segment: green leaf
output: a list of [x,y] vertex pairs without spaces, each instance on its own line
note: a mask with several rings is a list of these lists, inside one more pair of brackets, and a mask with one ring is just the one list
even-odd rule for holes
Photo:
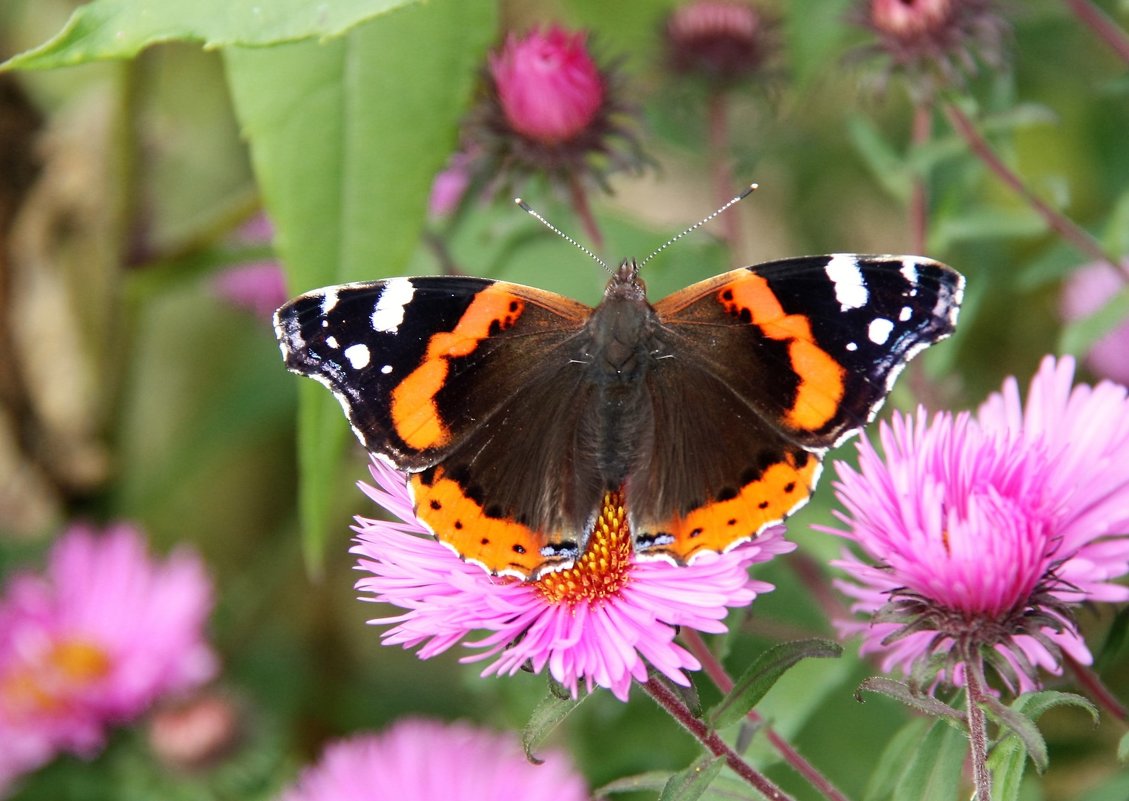
[[868,167],[872,175],[893,198],[904,204],[909,200],[913,184],[913,174],[908,168],[905,158],[886,140],[881,132],[864,116],[857,114],[850,117],[848,121],[848,132],[852,142]]
[[926,733],[928,722],[922,718],[914,718],[894,734],[879,758],[869,778],[863,797],[867,801],[875,801],[889,797],[901,775]]
[[1129,608],[1124,608],[1117,613],[1110,625],[1104,641],[1098,650],[1093,667],[1097,673],[1101,673],[1115,661],[1118,655],[1129,640]]
[[[249,146],[266,207],[276,227],[275,244],[294,292],[351,280],[372,279],[401,272],[416,247],[425,218],[430,184],[455,144],[458,123],[471,95],[479,66],[496,29],[495,6],[487,0],[434,0],[380,17],[330,42],[304,42],[269,48],[231,48],[224,53],[236,112]],[[299,426],[300,507],[308,560],[316,572],[327,536],[326,516],[348,427],[337,403],[323,388],[303,380]]]
[[913,753],[895,788],[892,801],[952,801],[956,796],[955,788],[959,787],[967,748],[967,740],[964,735],[943,721],[936,721],[918,747]]
[[644,773],[622,777],[600,787],[593,791],[593,798],[602,798],[608,795],[619,793],[647,791],[657,793],[663,789],[672,776],[671,771],[651,771]]
[[860,693],[864,691],[876,692],[897,700],[913,709],[931,716],[963,723],[965,718],[962,712],[930,696],[915,691],[904,683],[884,677],[872,677],[865,680],[860,684],[856,695],[861,699]]
[[1049,709],[1061,706],[1073,706],[1088,711],[1091,715],[1092,721],[1096,726],[1100,720],[1100,713],[1097,707],[1088,699],[1078,694],[1058,691],[1046,690],[1021,695],[1011,705],[1012,709],[1021,713],[1032,720],[1036,720]]
[[1097,708],[1088,700],[1079,695],[1057,691],[1042,691],[1022,695],[1013,702],[1010,709],[992,698],[985,707],[989,714],[1005,728],[1008,732],[993,749],[987,761],[994,777],[993,798],[999,801],[1013,801],[1018,797],[1028,757],[1040,773],[1045,771],[1049,763],[1045,741],[1034,723],[1047,709],[1064,705],[1076,706],[1090,711],[1093,721],[1097,725],[1099,714]]
[[536,764],[542,761],[535,756],[535,751],[547,738],[552,731],[585,700],[591,696],[583,695],[576,699],[562,698],[551,691],[537,706],[522,731],[522,745],[527,758]]
[[739,678],[732,689],[710,712],[709,718],[714,728],[722,728],[742,720],[785,672],[804,658],[838,658],[842,652],[841,646],[828,640],[810,639],[783,643],[764,652]]
[[967,209],[961,213],[942,216],[930,232],[929,243],[930,250],[944,251],[959,243],[1008,238],[1029,238],[1045,233],[1046,224],[1042,217],[1031,208],[1019,207],[1012,209],[980,207]]
[[668,780],[660,796],[660,801],[694,801],[702,796],[722,769],[725,763],[725,758],[721,756],[715,757],[702,757],[686,769],[675,774]]
[[1004,739],[1016,739],[1039,772],[1043,773],[1049,765],[1049,759],[1045,740],[1032,719],[1020,712],[1009,709],[994,698],[989,698],[983,707],[1008,733]]
[[992,801],[1018,801],[1027,760],[1027,753],[1016,738],[1010,738],[994,747],[988,759],[988,766],[992,776]]
[[328,0],[322,3],[303,0],[94,0],[75,10],[62,31],[43,45],[10,59],[3,67],[7,69],[46,69],[75,65],[97,60],[133,57],[145,47],[162,42],[179,41],[199,42],[209,49],[231,46],[263,46],[314,38],[324,39],[341,35],[372,18],[418,0]]
[[1118,760],[1123,763],[1129,763],[1129,731],[1124,735],[1123,735],[1119,742],[1117,753]]

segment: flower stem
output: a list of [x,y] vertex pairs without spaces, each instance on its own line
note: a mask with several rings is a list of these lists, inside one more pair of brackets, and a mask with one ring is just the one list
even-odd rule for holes
[[[825,797],[831,801],[849,801],[849,799],[812,765],[789,743],[769,726],[761,728],[770,743],[789,765]],[[734,682],[706,644],[698,632],[687,627],[680,632],[682,639],[690,651],[703,665],[706,672],[723,693],[727,693],[734,687]],[[765,719],[755,710],[750,710],[746,717],[753,723],[763,723]]]
[[576,174],[572,174],[569,183],[569,188],[572,205],[575,212],[591,243],[592,249],[599,254],[603,249],[603,236],[592,214],[585,190]]
[[962,648],[962,654],[967,694],[967,716],[974,782],[976,790],[975,801],[991,801],[991,775],[987,767],[988,747],[988,738],[986,718],[982,705],[985,695],[985,683],[981,658],[975,646],[970,643],[965,643]]
[[[912,248],[911,253],[924,254],[926,249],[928,214],[928,190],[925,177],[920,175],[914,178],[909,212]],[[915,148],[923,146],[930,139],[932,118],[932,106],[926,102],[921,102],[915,105],[912,127],[912,143]]]
[[[728,116],[728,96],[724,91],[718,90],[710,92],[708,108],[708,141],[711,157],[715,199],[719,207],[727,202],[734,194],[734,183],[729,153]],[[735,259],[739,251],[740,239],[740,219],[731,212],[722,216],[726,240],[731,254],[731,259]]]
[[678,697],[656,677],[638,684],[655,702],[667,712],[714,755],[724,757],[729,767],[742,779],[770,801],[792,801],[791,797],[762,774],[754,769],[726,744],[722,738],[694,715]]
[[1067,655],[1064,662],[1070,669],[1079,683],[1098,704],[1120,720],[1124,722],[1129,721],[1129,711],[1107,687],[1090,667],[1079,662]]
[[1064,0],[1065,4],[1072,10],[1077,18],[1088,27],[1104,42],[1111,47],[1122,60],[1129,64],[1129,37],[1100,9],[1088,0]]
[[1094,237],[1071,220],[1042,200],[1026,186],[1018,175],[1007,167],[976,128],[971,119],[956,105],[950,102],[944,104],[944,110],[955,131],[962,137],[976,156],[994,173],[1026,201],[1046,221],[1049,226],[1080,251],[1094,259],[1108,264],[1122,273],[1118,260],[1109,255]]

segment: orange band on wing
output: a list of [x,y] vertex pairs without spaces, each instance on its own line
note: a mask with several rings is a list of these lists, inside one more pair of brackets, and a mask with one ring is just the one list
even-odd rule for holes
[[469,497],[459,483],[445,476],[443,468],[436,468],[432,475],[416,474],[409,478],[418,518],[428,526],[440,541],[450,546],[463,558],[480,564],[494,574],[506,574],[529,579],[547,562],[540,552],[547,538],[526,526],[503,517],[489,517],[479,503]]
[[513,326],[524,310],[524,301],[506,290],[501,284],[493,284],[476,295],[452,331],[436,333],[430,338],[423,361],[391,392],[391,417],[396,432],[406,445],[420,451],[442,446],[449,441],[450,432],[440,414],[435,399],[447,380],[451,358],[465,357],[473,352],[482,340],[493,334]]
[[677,517],[663,525],[655,526],[651,534],[670,534],[674,540],[668,544],[659,543],[649,551],[668,554],[681,564],[685,564],[697,553],[703,551],[724,552],[736,544],[751,539],[768,524],[778,522],[805,502],[810,495],[820,469],[819,458],[809,454],[805,460],[789,455],[783,461],[768,466],[759,478],[743,486],[735,497],[712,502],[692,511],[684,517]]
[[717,296],[729,313],[739,317],[746,310],[750,320],[769,338],[788,342],[788,354],[791,365],[799,379],[795,400],[787,413],[786,422],[797,429],[815,431],[832,419],[840,405],[844,391],[843,369],[832,357],[816,345],[809,321],[805,316],[785,313],[776,295],[762,276],[749,272],[745,278],[724,286]]

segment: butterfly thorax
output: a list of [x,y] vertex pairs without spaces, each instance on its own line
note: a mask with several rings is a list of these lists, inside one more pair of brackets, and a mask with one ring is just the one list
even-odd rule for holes
[[584,359],[589,382],[595,388],[597,413],[582,418],[582,438],[595,454],[597,472],[603,490],[618,491],[636,466],[644,444],[651,441],[653,430],[645,379],[656,358],[656,332],[662,328],[657,314],[647,300],[645,286],[638,276],[638,266],[634,260],[625,260],[609,282],[603,300],[592,313],[585,327]]
[[657,314],[647,300],[645,286],[638,276],[638,266],[634,260],[624,260],[606,287],[603,300],[594,310],[586,325],[585,358],[592,367],[592,378],[596,383],[607,386],[619,384],[636,385],[641,373],[647,369],[651,356],[650,342],[659,324]]

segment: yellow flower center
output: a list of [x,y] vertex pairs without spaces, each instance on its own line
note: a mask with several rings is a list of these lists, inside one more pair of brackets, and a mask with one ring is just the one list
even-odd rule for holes
[[76,695],[103,678],[111,671],[112,663],[105,651],[97,645],[77,639],[59,642],[41,654],[39,658],[22,665],[0,679],[0,703],[16,716],[57,713],[65,709]]
[[598,518],[586,544],[584,553],[572,568],[547,574],[535,582],[536,588],[548,602],[573,604],[597,602],[617,594],[627,583],[633,562],[633,545],[626,513],[623,491],[605,493]]

